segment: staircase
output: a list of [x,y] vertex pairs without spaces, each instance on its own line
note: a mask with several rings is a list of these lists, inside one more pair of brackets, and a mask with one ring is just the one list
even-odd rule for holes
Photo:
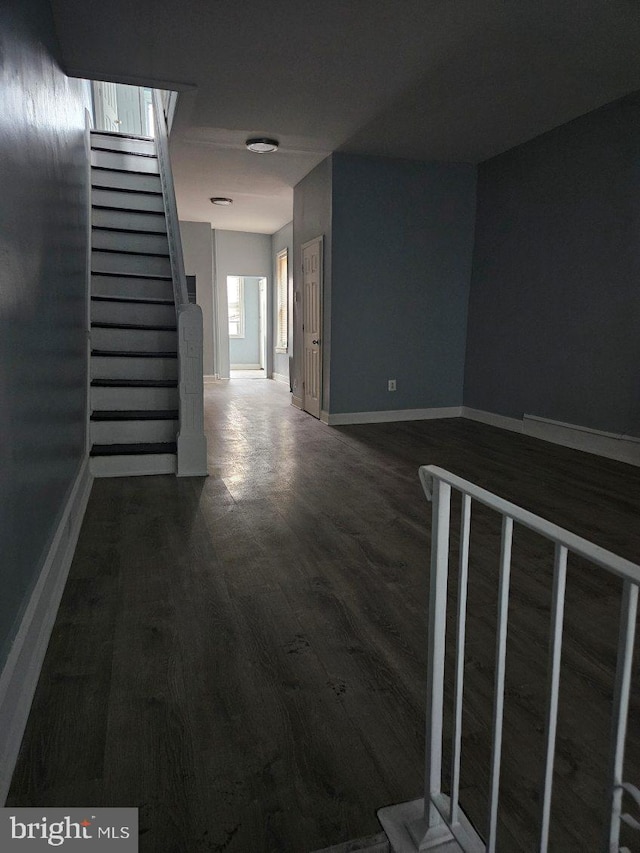
[[93,476],[145,475],[176,472],[176,438],[179,420],[178,367],[176,314],[164,204],[154,139],[99,131],[91,133],[92,217],[91,286],[91,368],[90,463]]

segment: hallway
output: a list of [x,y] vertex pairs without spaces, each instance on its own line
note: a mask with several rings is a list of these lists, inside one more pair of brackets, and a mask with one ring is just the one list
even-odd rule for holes
[[[434,463],[460,474],[635,561],[639,554],[640,470],[464,420],[328,427],[291,406],[285,384],[236,379],[206,384],[205,396],[210,476],[205,480],[180,480],[167,476],[96,480],[34,703],[8,802],[16,806],[134,805],[140,808],[141,852],[222,851],[229,853],[302,853],[379,831],[375,809],[421,795],[424,760],[425,653],[430,511],[416,476],[418,464]],[[554,809],[553,851],[595,851],[601,817],[603,779],[620,586],[573,559],[570,565]],[[531,850],[530,824],[537,819],[551,568],[550,549],[531,534],[517,530],[514,557],[502,795],[508,817],[501,828],[499,850]],[[462,803],[482,829],[487,781],[499,525],[480,508],[473,516]],[[632,698],[627,779],[640,781],[639,691]]]

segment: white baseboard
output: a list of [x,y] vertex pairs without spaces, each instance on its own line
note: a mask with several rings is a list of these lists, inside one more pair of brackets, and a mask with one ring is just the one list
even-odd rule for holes
[[579,425],[561,422],[525,413],[521,420],[463,406],[462,416],[473,420],[534,437],[553,443],[634,465],[640,466],[640,438],[597,430]]
[[303,408],[303,403],[302,399],[294,395],[292,395],[292,405],[302,410]]
[[486,411],[476,409],[464,406],[462,409],[462,417],[490,425],[516,432],[523,433],[523,424],[521,420]]
[[283,374],[275,373],[275,371],[272,375],[272,379],[278,382],[283,383],[289,385],[290,379],[289,381],[289,376]]
[[395,422],[418,420],[440,419],[461,417],[462,406],[447,407],[363,412],[339,413],[332,414],[322,411],[320,419],[325,423],[332,425],[363,424],[372,423]]
[[531,415],[525,413],[523,417],[523,433],[535,437],[558,444],[630,464],[640,466],[640,438],[597,430],[586,427],[556,421]]
[[241,363],[236,364],[231,364],[230,367],[231,370],[260,370],[264,368],[259,364]]
[[5,803],[44,658],[73,556],[93,481],[87,458],[84,458],[76,477],[51,544],[0,677],[0,805]]

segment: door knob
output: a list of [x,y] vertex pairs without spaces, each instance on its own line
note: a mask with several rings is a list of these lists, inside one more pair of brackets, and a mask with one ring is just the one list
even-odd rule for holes
[[317,345],[319,345],[320,341],[319,339],[314,339],[313,341],[312,339],[312,344]]

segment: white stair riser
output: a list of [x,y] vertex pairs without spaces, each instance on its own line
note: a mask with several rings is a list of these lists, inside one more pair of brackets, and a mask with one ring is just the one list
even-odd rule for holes
[[91,402],[92,410],[148,410],[159,409],[164,410],[178,408],[178,393],[176,388],[149,388],[127,387],[91,387]]
[[140,156],[123,152],[118,152],[98,150],[91,150],[91,165],[105,168],[135,172],[158,174],[159,170],[157,157]]
[[130,255],[115,253],[107,253],[95,249],[92,253],[92,272],[109,272],[127,275],[171,276],[171,269],[169,258],[140,255]]
[[125,252],[136,252],[150,254],[160,254],[169,255],[168,242],[166,234],[149,234],[125,231],[126,232],[92,229],[92,250],[107,249]]
[[176,313],[174,305],[157,305],[149,303],[91,301],[91,316],[92,322],[102,322],[153,325],[176,325]]
[[164,212],[164,203],[161,195],[122,191],[115,189],[106,189],[94,188],[92,191],[92,204],[100,206],[118,208],[136,211],[151,211]]
[[157,358],[120,356],[116,357],[104,356],[92,356],[91,361],[91,377],[103,379],[137,379],[172,380],[176,379],[178,374],[177,363],[177,358]]
[[177,333],[173,331],[126,329],[91,328],[91,348],[97,350],[159,352],[177,352]]
[[116,151],[120,151],[156,155],[155,141],[152,139],[138,139],[132,138],[122,135],[114,135],[112,136],[94,131],[91,132],[91,147]]
[[166,234],[166,224],[164,215],[151,213],[93,208],[92,213],[92,223],[94,227],[115,228],[136,231],[151,231]]
[[176,474],[176,458],[174,454],[151,454],[143,455],[97,457],[90,457],[90,471],[94,477],[140,476],[158,474]]
[[110,296],[115,297],[124,296],[153,299],[168,299],[173,300],[174,296],[172,282],[160,279],[129,278],[125,276],[102,276],[98,274],[92,276],[91,285],[91,293],[95,296]]
[[93,444],[157,443],[175,442],[178,428],[178,420],[137,420],[135,421],[97,421],[91,422],[91,439]]
[[150,174],[140,174],[128,172],[115,171],[93,168],[91,177],[92,183],[92,187],[101,188],[120,189],[133,190],[139,192],[152,192],[161,193],[161,185],[159,176]]

